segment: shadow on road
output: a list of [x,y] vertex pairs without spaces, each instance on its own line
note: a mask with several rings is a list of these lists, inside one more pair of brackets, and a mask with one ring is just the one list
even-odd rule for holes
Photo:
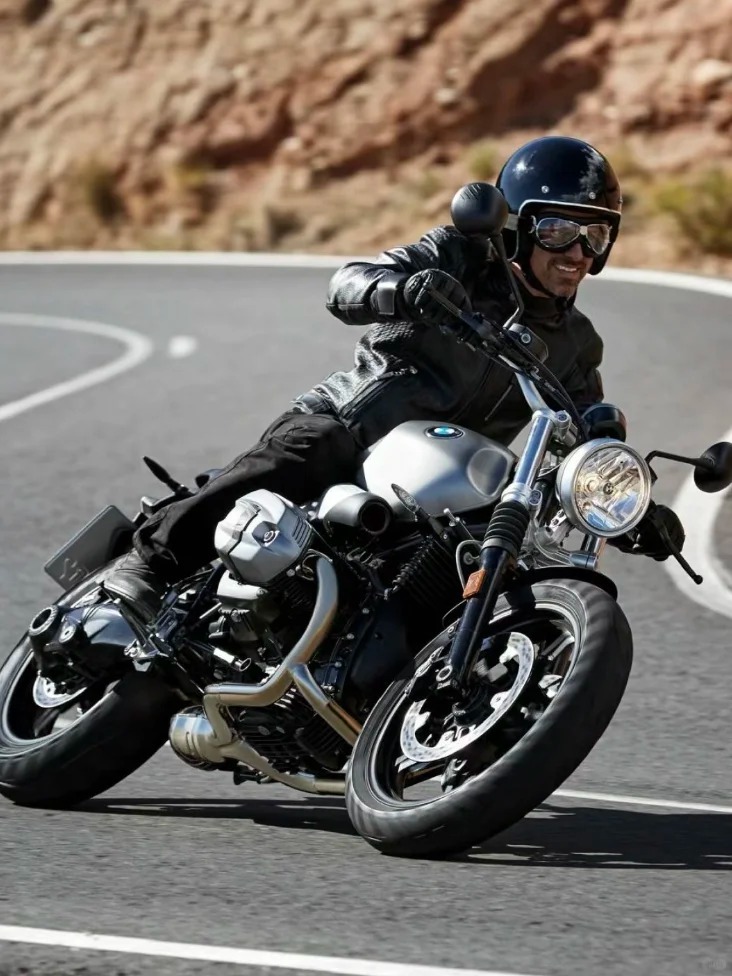
[[345,809],[344,801],[338,798],[322,797],[309,797],[305,799],[283,800],[234,800],[194,801],[177,798],[115,798],[90,800],[76,808],[88,812],[121,815],[210,819],[248,820],[262,825],[321,830],[334,833],[355,834]]
[[[683,813],[563,806],[544,804],[531,816],[488,841],[450,860],[479,866],[546,867],[602,869],[732,870],[732,817],[719,814]],[[343,801],[337,798],[310,797],[299,800],[248,800],[192,801],[175,798],[133,799],[117,798],[90,800],[77,809],[90,813],[136,816],[233,819],[292,829],[306,829],[354,835]]]
[[527,818],[491,840],[453,859],[465,862],[491,866],[546,867],[604,869],[732,870],[732,817],[720,814],[673,813],[601,808],[556,806],[546,803],[539,808],[537,816]]

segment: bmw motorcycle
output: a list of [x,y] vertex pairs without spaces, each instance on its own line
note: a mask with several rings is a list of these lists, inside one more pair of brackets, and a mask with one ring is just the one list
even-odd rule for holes
[[[65,592],[33,618],[25,635],[0,667],[0,793],[20,805],[65,807],[81,803],[122,781],[168,741],[175,755],[194,768],[232,774],[236,783],[280,783],[308,793],[344,795],[353,826],[369,843],[386,853],[405,856],[442,856],[466,849],[508,827],[540,804],[578,767],[602,735],[620,702],[631,670],[632,636],[613,582],[597,568],[608,539],[631,539],[652,508],[653,457],[658,455],[694,465],[696,483],[703,491],[719,491],[732,481],[732,444],[716,444],[697,459],[655,452],[645,458],[626,443],[622,413],[603,403],[581,416],[546,365],[544,344],[521,323],[522,303],[499,236],[508,216],[502,195],[489,184],[475,182],[458,191],[451,208],[454,225],[491,243],[511,282],[518,307],[501,328],[436,296],[463,341],[510,366],[534,416],[521,455],[467,428],[424,420],[401,424],[367,451],[353,484],[338,484],[302,507],[265,489],[246,494],[215,529],[216,561],[170,588],[155,621],[147,624],[105,590],[105,580],[139,525],[155,511],[190,492],[148,458],[150,468],[171,490],[162,500],[146,498],[132,521],[111,505],[81,530],[45,567]],[[666,533],[667,550],[701,583]],[[196,478],[199,489],[211,473]]]

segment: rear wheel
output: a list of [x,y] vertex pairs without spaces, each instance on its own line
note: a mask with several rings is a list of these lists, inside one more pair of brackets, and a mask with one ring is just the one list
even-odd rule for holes
[[[70,806],[103,792],[122,780],[150,758],[166,740],[170,717],[176,708],[176,700],[168,687],[154,676],[129,669],[112,680],[104,679],[76,685],[60,692],[52,682],[39,676],[27,634],[0,667],[0,793],[16,803],[27,805]],[[86,581],[62,598],[61,603],[67,608],[82,600],[96,584],[98,575]]]
[[[387,853],[405,856],[445,855],[466,849],[510,826],[548,797],[580,764],[600,738],[621,701],[632,663],[632,635],[624,615],[611,595],[590,583],[559,579],[540,583],[499,601],[471,679],[471,698],[452,707],[427,687],[415,691],[411,672],[392,684],[367,719],[351,758],[346,795],[349,814],[356,829],[374,846]],[[447,631],[420,654],[417,664],[427,667],[449,638]]]

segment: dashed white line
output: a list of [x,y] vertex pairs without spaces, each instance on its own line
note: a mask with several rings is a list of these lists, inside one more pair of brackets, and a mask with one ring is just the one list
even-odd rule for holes
[[182,335],[172,337],[169,342],[168,347],[168,355],[173,358],[181,358],[189,356],[196,351],[198,345],[198,341],[195,337]]
[[57,947],[103,951],[231,964],[253,967],[303,970],[308,972],[338,974],[345,976],[523,976],[503,971],[448,968],[361,959],[312,955],[306,954],[164,941],[59,930],[0,925],[0,941]]
[[120,343],[125,347],[125,352],[108,364],[88,371],[75,377],[0,406],[0,423],[27,411],[109,380],[137,366],[151,355],[154,345],[146,336],[121,327],[83,320],[19,313],[0,313],[0,327],[31,327],[85,333],[110,339]]

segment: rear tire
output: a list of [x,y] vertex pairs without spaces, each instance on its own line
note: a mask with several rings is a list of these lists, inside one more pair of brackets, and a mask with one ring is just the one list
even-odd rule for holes
[[[170,688],[154,675],[130,669],[114,684],[107,687],[94,703],[71,724],[50,734],[34,737],[30,715],[35,708],[30,688],[37,671],[27,633],[0,667],[0,794],[20,805],[62,807],[72,806],[103,792],[120,782],[147,761],[166,742],[170,718],[181,704]],[[92,574],[57,600],[60,606],[71,607],[88,593],[115,565],[116,560]]]
[[103,792],[120,782],[147,761],[166,740],[170,718],[176,707],[176,700],[167,686],[151,675],[133,671],[126,674],[93,706],[69,727],[37,740],[17,738],[8,725],[8,697],[32,656],[28,640],[24,638],[0,669],[0,793],[19,805],[64,807],[72,806]]
[[[354,827],[372,845],[385,853],[401,856],[443,856],[459,852],[489,838],[521,819],[555,791],[587,756],[605,730],[622,699],[632,664],[632,634],[623,612],[609,593],[588,582],[558,579],[538,583],[507,600],[505,596],[499,600],[494,618],[504,615],[509,622],[507,629],[520,630],[521,620],[545,605],[573,620],[575,646],[572,661],[557,693],[536,723],[506,752],[463,784],[432,799],[406,802],[385,788],[384,760],[378,757],[394,752],[394,728],[414,667],[389,687],[369,716],[355,746],[348,773],[346,792],[347,809]],[[392,730],[392,743],[385,739]],[[428,658],[424,651],[417,661]]]

